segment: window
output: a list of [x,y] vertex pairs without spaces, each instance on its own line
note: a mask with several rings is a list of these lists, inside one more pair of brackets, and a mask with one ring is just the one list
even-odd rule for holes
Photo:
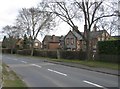
[[35,43],[35,45],[37,48],[39,44],[37,43]]
[[74,38],[71,38],[71,43],[73,46],[74,42]]
[[66,43],[68,46],[69,42],[69,38],[66,39]]

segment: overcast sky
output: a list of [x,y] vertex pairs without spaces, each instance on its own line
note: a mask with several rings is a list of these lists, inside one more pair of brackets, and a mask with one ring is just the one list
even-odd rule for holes
[[[40,1],[41,0],[1,0],[0,5],[0,32],[2,28],[7,25],[13,25],[15,22],[16,16],[18,15],[18,11],[22,8],[29,8],[34,6],[35,8],[37,5]],[[66,26],[68,25],[64,23],[65,24],[62,23],[61,25],[64,25],[59,27],[59,29],[62,29],[65,31],[57,30],[53,31],[50,33],[49,34],[53,35],[51,34],[60,35],[65,35],[69,30],[69,26]],[[0,39],[1,41],[4,35],[2,34],[0,34]],[[42,40],[40,37],[37,39]],[[63,29],[62,27],[63,27],[65,28]]]

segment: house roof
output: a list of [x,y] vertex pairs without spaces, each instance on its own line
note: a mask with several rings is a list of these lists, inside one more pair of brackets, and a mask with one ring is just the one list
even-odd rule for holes
[[[49,35],[46,35],[43,40],[43,41],[48,42],[58,42],[60,41],[60,36],[51,35],[53,36]],[[53,37],[54,37],[54,41],[53,41]]]
[[90,39],[92,39],[97,38],[97,37],[102,35],[103,33],[107,33],[107,31],[105,30],[102,30],[98,31],[94,31],[90,32]]
[[82,36],[75,31],[72,31],[72,32],[74,35],[78,40],[82,40]]

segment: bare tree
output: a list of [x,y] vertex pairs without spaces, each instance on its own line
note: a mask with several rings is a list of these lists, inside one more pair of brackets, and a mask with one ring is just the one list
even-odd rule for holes
[[[103,1],[102,0],[98,1],[96,0],[92,0],[92,2],[89,0],[80,0],[82,1],[76,0],[77,1],[73,0],[69,0],[71,1],[66,0],[64,1],[62,0],[58,2],[57,0],[52,0],[51,3],[49,2],[50,3],[49,6],[54,14],[55,14],[61,19],[65,22],[75,30],[82,36],[85,41],[86,45],[87,59],[90,59],[90,33],[92,29],[92,26],[99,20],[103,18],[108,17],[116,16],[117,15],[113,12],[115,11],[111,4],[107,4]],[[79,20],[81,23],[81,20],[84,21],[84,30],[86,34],[81,34],[81,33],[76,26],[75,21],[75,19]]]
[[3,27],[3,32],[9,36],[10,38],[12,36],[16,38],[17,37],[19,36],[17,28],[14,26],[6,25],[8,26]]
[[53,20],[53,16],[52,16],[53,14],[49,12],[45,11],[45,7],[47,6],[43,6],[44,2],[41,6],[38,7],[40,8],[33,8],[35,7],[31,8],[27,8],[29,9],[24,8],[20,11],[18,16],[17,19],[17,23],[19,23],[19,26],[20,28],[25,30],[27,34],[31,39],[31,55],[33,55],[34,46],[34,42],[36,39],[39,33],[45,30],[45,29],[50,30],[50,27],[52,23],[51,23]]

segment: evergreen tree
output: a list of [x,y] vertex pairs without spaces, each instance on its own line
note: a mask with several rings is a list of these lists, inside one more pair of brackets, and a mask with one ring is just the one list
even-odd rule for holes
[[28,49],[29,48],[28,43],[29,45],[29,41],[26,34],[24,36],[23,45],[23,49]]
[[7,46],[7,39],[5,35],[2,42],[2,48],[6,48]]

